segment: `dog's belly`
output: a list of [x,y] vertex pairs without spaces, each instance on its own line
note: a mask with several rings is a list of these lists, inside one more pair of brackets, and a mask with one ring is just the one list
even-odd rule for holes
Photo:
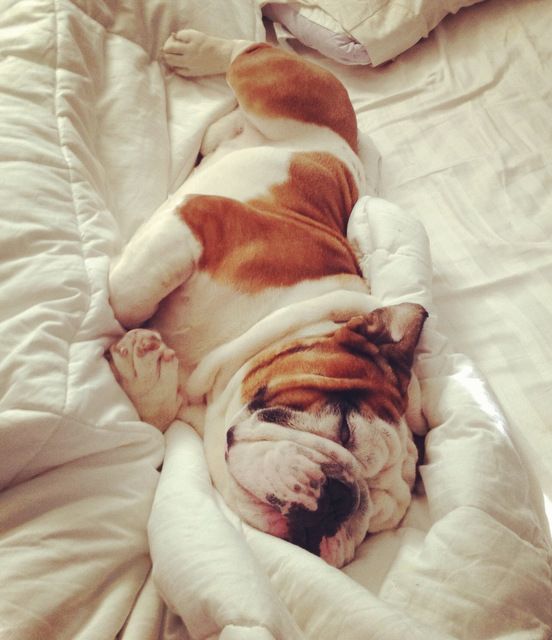
[[304,281],[289,287],[272,287],[253,294],[238,291],[231,286],[214,280],[208,273],[200,271],[191,277],[189,281],[166,298],[148,325],[159,331],[168,345],[175,350],[181,365],[182,378],[186,379],[199,361],[215,348],[236,338],[273,311],[297,302],[335,291],[369,292],[367,285],[361,277],[345,274]]

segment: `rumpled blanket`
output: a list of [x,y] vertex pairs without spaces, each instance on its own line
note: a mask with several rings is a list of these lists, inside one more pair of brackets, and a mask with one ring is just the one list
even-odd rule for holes
[[[416,367],[423,386],[425,411],[433,428],[427,439],[428,460],[422,471],[428,498],[417,498],[399,529],[367,539],[356,560],[341,573],[303,550],[245,527],[217,501],[205,472],[201,441],[186,425],[173,425],[166,438],[167,453],[158,485],[165,444],[159,432],[141,421],[115,380],[102,353],[122,332],[108,303],[108,263],[143,220],[162,203],[192,169],[205,128],[234,104],[222,77],[191,81],[165,76],[156,56],[162,41],[184,23],[226,37],[263,38],[262,24],[252,1],[74,0],[0,0],[0,202],[0,329],[2,334],[0,365],[0,567],[0,637],[15,640],[89,640],[217,637],[410,638],[546,638],[551,626],[550,549],[525,470],[504,432],[504,423],[481,378],[465,358],[451,351],[436,329],[436,317],[427,321]],[[363,263],[374,296],[384,304],[409,299],[430,307],[430,263],[425,236],[417,223],[388,204],[374,198],[360,204],[349,231],[365,257]],[[150,578],[150,544],[154,563],[154,578],[170,607],[184,618],[188,629],[165,612]]]
[[[552,623],[551,551],[533,503],[532,485],[506,433],[504,421],[478,373],[464,356],[453,352],[437,329],[437,319],[432,315],[424,327],[415,369],[421,383],[424,410],[431,428],[426,444],[426,459],[421,469],[426,496],[417,498],[399,529],[368,538],[353,563],[342,573],[298,547],[255,530],[239,521],[223,504],[211,487],[200,439],[190,426],[178,421],[168,430],[165,461],[149,524],[154,577],[167,603],[185,620],[192,638],[315,638],[319,639],[474,638],[548,638]],[[348,234],[360,253],[364,276],[372,283],[372,293],[383,305],[413,300],[431,309],[431,263],[426,235],[420,224],[395,206],[379,198],[365,197],[355,206]]]

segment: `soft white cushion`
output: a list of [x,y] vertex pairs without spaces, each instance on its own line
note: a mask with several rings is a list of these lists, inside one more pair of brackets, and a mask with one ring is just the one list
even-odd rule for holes
[[301,2],[281,2],[265,4],[262,12],[269,18],[282,24],[302,43],[319,51],[329,57],[345,64],[367,64],[378,65],[393,59],[427,36],[447,14],[456,12],[463,7],[477,3],[482,0],[413,0],[409,2],[398,0],[366,0],[362,2],[351,0],[301,0]]

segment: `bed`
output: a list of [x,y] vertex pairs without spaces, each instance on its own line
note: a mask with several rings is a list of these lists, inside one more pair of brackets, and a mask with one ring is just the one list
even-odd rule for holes
[[[338,26],[358,46],[369,23],[386,29],[376,49],[363,42],[370,60],[352,66],[304,45],[313,43],[289,25],[263,23],[262,4],[249,0],[0,0],[0,226],[0,453],[0,637],[12,640],[138,640],[338,638],[392,640],[399,638],[549,640],[552,636],[552,346],[552,127],[552,5],[545,0],[485,0],[481,2],[416,2],[389,17],[385,7],[402,4],[379,1],[368,22],[334,11],[340,3],[322,1],[325,34]],[[430,430],[421,474],[424,485],[399,528],[367,538],[353,562],[339,572],[308,552],[247,527],[228,511],[211,488],[199,439],[190,427],[177,421],[164,436],[141,420],[113,378],[103,351],[123,333],[108,303],[108,264],[138,227],[193,170],[204,130],[234,107],[223,77],[184,80],[167,72],[157,59],[164,39],[184,25],[222,36],[274,40],[331,69],[348,88],[357,114],[370,190],[355,209],[349,230],[375,297],[383,303],[413,299],[431,310],[415,362]],[[309,0],[291,7],[311,10],[316,3]]]

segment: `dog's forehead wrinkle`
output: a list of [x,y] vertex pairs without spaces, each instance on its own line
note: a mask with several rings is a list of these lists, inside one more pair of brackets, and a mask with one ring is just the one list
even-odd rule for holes
[[341,414],[333,405],[328,405],[322,409],[320,409],[314,413],[308,412],[304,412],[302,422],[305,424],[312,425],[312,428],[319,431],[332,430],[336,428],[340,422]]
[[338,478],[342,475],[343,467],[336,461],[334,462],[327,462],[321,464],[321,468],[325,475],[329,478]]

